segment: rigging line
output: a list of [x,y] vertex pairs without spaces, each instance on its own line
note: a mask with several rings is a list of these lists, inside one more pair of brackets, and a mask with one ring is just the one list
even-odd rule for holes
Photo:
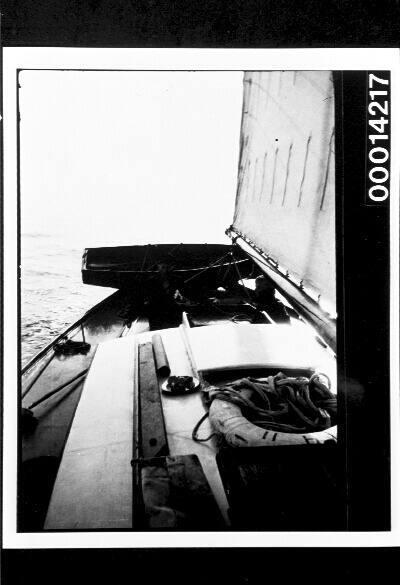
[[[285,280],[285,276],[277,269],[269,264],[266,260],[259,258],[258,258],[249,252],[246,252],[250,257],[265,265],[268,268],[280,276]],[[306,293],[295,283],[289,280],[289,283],[306,296],[313,302],[317,304],[317,302],[311,297]],[[313,315],[318,319],[323,322],[323,319],[311,310],[307,309],[309,313]]]
[[[147,268],[147,271],[153,270],[151,269],[158,264],[160,263],[158,262],[153,262],[149,268]],[[148,244],[147,247],[146,255],[147,255],[147,251],[150,251],[150,248],[151,244]],[[150,259],[150,255],[149,253],[149,257]]]
[[181,246],[182,246],[182,243],[178,243],[180,244],[175,245],[171,251],[167,253],[169,254],[167,255],[172,255],[175,250]]
[[218,259],[214,262],[207,266],[199,272],[196,273],[192,276],[184,281],[184,284],[195,278],[201,274],[205,272],[211,268],[215,266],[228,255],[226,253],[225,255]]
[[[272,266],[266,261],[261,260],[257,258],[253,255],[249,253],[248,253],[253,259],[257,260],[271,270],[280,276],[285,280],[285,276],[278,270]],[[295,283],[289,280],[287,281],[300,292],[306,296],[313,302],[317,304],[317,303],[313,298],[308,295]],[[317,314],[313,311],[309,309],[307,309],[307,311],[319,320],[323,322],[323,319]]]
[[[173,252],[181,246],[183,245],[181,241],[180,243],[175,245],[172,249],[172,250],[167,253],[168,256],[172,256]],[[153,268],[159,264],[163,263],[164,262],[156,261],[158,262],[154,262],[147,270],[148,271],[152,270]],[[172,271],[175,267],[175,265],[171,265],[170,267]]]
[[139,270],[143,271],[147,257],[149,246],[148,244],[146,247],[146,249],[143,260],[141,267],[141,269]]
[[84,377],[79,379],[74,383],[67,388],[58,399],[58,402],[54,401],[50,404],[48,408],[47,413],[51,411],[52,409],[57,408],[61,405],[61,403],[65,400],[75,391],[82,385],[84,381]]
[[31,409],[38,405],[49,398],[63,389],[70,384],[88,373],[89,368],[86,368],[78,374],[71,379],[49,392],[37,400],[32,403],[27,409]]
[[[183,244],[181,243],[178,244],[176,244],[172,249],[172,250],[167,253],[168,256],[172,256],[173,259],[173,252]],[[147,270],[149,271],[156,266],[163,262],[154,262]],[[170,266],[169,266],[172,271],[174,269],[176,265],[174,264]]]
[[[253,303],[253,299],[252,299],[250,294],[248,290],[243,281],[243,277],[242,277],[237,264],[236,259],[235,261],[235,267],[240,280],[245,290],[245,292],[251,304]],[[233,257],[233,252],[232,255]]]
[[[166,254],[171,257],[174,261],[175,259],[175,258],[172,253],[184,244],[180,243],[174,246],[171,251]],[[172,271],[174,271],[177,266],[179,266],[180,265],[175,263],[169,265],[169,269]]]
[[55,355],[54,351],[41,369],[40,367],[39,370],[24,390],[21,395],[21,399],[23,399],[29,392],[38,379],[42,374],[48,366],[55,356]]
[[224,284],[228,274],[230,272],[232,265],[233,259],[233,255],[231,251],[230,256],[230,258],[228,267],[225,272],[224,276],[223,276],[221,284]]
[[[148,272],[152,270],[152,269],[160,264],[166,263],[159,259],[150,266],[147,269]],[[173,252],[183,244],[181,243],[179,243],[174,246],[171,251],[167,253],[168,256],[172,256]],[[168,267],[172,270],[174,269],[176,265],[171,265]]]
[[[222,261],[229,253],[229,252],[219,258],[213,263],[207,266],[200,271],[202,272],[197,273],[197,272],[191,277],[183,282],[183,285],[184,284],[193,278],[194,278],[203,272],[204,272],[215,265],[219,265],[217,264]],[[181,269],[177,268],[175,272],[187,272],[191,271],[192,272],[198,270],[198,268],[189,268]],[[171,272],[175,270],[175,268],[180,265],[178,264],[171,264],[169,267]],[[224,265],[225,264],[221,264],[221,269]],[[228,268],[229,270],[229,266],[228,264]]]
[[195,278],[204,272],[208,270],[219,263],[222,260],[231,253],[230,251],[225,254],[209,265],[199,272],[195,274],[189,278],[184,281],[184,284]]

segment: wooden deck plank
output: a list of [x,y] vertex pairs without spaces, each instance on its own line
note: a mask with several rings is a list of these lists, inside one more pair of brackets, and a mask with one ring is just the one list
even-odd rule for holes
[[161,403],[160,392],[153,353],[153,348],[151,343],[139,344],[138,350],[139,368],[139,394],[140,416],[140,443],[141,457],[148,458],[160,456],[168,454],[168,447],[164,423],[163,409]]
[[134,370],[135,338],[130,336],[99,345],[86,381],[65,448],[50,502],[44,529],[86,529],[104,528],[112,529],[132,527],[132,471],[131,467],[133,426],[133,378]]

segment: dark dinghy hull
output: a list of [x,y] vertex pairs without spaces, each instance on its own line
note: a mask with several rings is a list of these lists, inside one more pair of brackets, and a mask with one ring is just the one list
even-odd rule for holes
[[158,273],[158,266],[165,264],[170,267],[175,276],[187,281],[198,277],[201,273],[207,277],[207,286],[214,286],[220,279],[222,275],[231,270],[232,275],[237,277],[237,269],[242,277],[248,277],[254,273],[255,267],[248,257],[237,247],[224,244],[149,244],[146,245],[88,248],[84,250],[82,265],[82,279],[85,284],[122,289],[132,286],[142,286],[151,285],[152,280]]

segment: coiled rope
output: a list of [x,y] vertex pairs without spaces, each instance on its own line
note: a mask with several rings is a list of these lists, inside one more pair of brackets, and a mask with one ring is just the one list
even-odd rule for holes
[[[304,377],[289,377],[281,372],[262,381],[251,377],[243,378],[220,387],[210,386],[208,396],[210,402],[216,399],[232,403],[240,407],[243,416],[256,426],[275,431],[289,433],[304,433],[324,430],[336,424],[337,410],[337,398],[330,390],[331,386],[329,378],[325,374],[319,373],[313,374],[310,378]],[[213,435],[203,439],[198,438],[198,430],[209,413],[205,414],[193,430],[192,436],[193,440],[202,442],[210,439]]]

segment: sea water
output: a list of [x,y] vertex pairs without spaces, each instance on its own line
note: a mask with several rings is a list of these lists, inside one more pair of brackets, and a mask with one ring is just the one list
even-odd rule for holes
[[74,322],[95,304],[114,292],[114,289],[106,288],[83,284],[81,273],[82,255],[84,247],[69,239],[56,235],[32,233],[26,233],[21,235],[21,359],[22,365],[26,364],[32,357],[67,327]]

